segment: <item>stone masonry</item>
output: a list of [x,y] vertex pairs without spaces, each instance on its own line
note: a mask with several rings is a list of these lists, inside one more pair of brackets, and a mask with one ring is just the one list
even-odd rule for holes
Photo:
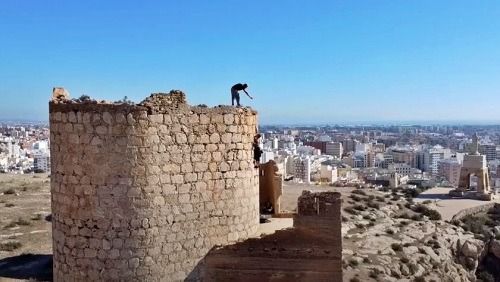
[[181,91],[173,91],[169,94],[154,94],[140,104],[112,103],[99,103],[93,100],[75,102],[64,98],[50,102],[50,118],[52,173],[51,177],[54,268],[54,281],[163,281],[198,280],[203,258],[214,245],[225,245],[247,238],[256,232],[259,222],[259,202],[258,173],[252,162],[252,142],[257,126],[257,113],[249,108],[219,107],[213,108],[188,106]]
[[213,249],[206,257],[205,274],[205,281],[237,281],[241,282],[252,281],[269,281],[282,282],[295,281],[314,282],[321,281],[342,282],[342,246],[341,223],[341,202],[340,193],[332,192],[326,192],[312,193],[305,190],[298,200],[298,212],[294,218],[294,229],[278,230],[273,234],[258,238],[251,238],[231,245]]

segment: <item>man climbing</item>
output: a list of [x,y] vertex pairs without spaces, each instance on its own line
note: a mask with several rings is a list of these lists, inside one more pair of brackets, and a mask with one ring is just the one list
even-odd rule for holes
[[254,137],[253,143],[252,144],[254,156],[254,166],[255,168],[259,168],[260,163],[260,159],[263,152],[259,145],[259,140],[261,137],[261,135],[260,134],[256,134]]
[[239,108],[240,106],[240,100],[239,91],[244,91],[247,96],[251,99],[253,99],[253,97],[249,95],[246,89],[248,86],[247,84],[237,83],[231,87],[231,92],[232,104],[234,107],[234,102],[236,99],[237,105]]

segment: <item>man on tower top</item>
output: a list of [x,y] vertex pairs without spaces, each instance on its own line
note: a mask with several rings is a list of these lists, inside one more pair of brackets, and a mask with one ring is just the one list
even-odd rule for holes
[[238,108],[240,106],[240,100],[239,91],[244,91],[247,96],[251,99],[253,99],[254,98],[250,96],[246,90],[246,88],[249,86],[245,83],[243,84],[241,83],[237,83],[231,87],[231,92],[232,104],[234,107],[234,101],[236,100]]

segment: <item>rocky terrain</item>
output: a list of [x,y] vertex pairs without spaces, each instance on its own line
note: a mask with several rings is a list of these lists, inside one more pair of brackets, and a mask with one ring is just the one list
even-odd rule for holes
[[439,214],[422,204],[416,204],[406,199],[399,192],[383,193],[375,191],[355,190],[344,196],[343,209],[343,224],[342,228],[343,240],[344,281],[476,281],[476,271],[483,257],[484,242],[476,238],[475,234],[465,230],[461,227],[440,220]]

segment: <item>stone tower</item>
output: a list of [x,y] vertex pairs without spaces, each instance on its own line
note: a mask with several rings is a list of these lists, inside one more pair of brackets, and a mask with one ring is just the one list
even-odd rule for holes
[[189,106],[182,91],[173,91],[168,94],[153,94],[139,105],[123,103],[98,103],[92,100],[70,101],[63,97],[50,102],[50,122],[52,169],[51,182],[53,225],[54,281],[163,281],[194,280],[200,278],[199,266],[203,264],[202,258],[215,245],[225,245],[250,236],[257,230],[259,221],[258,173],[252,162],[252,142],[257,126],[257,113],[247,108],[222,107],[210,108]]

